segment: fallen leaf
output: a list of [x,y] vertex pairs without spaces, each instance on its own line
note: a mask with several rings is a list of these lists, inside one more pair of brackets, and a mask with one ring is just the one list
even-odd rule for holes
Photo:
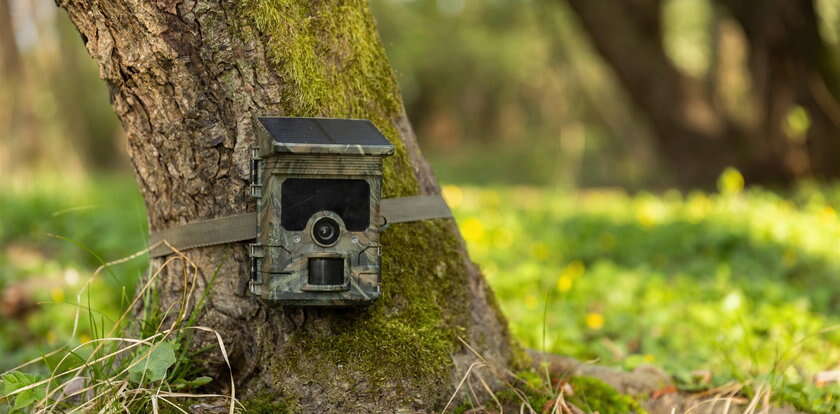
[[662,388],[654,391],[651,393],[651,398],[655,400],[660,398],[665,395],[675,393],[677,392],[677,389],[675,385],[669,385],[667,386]]
[[550,399],[550,400],[546,402],[542,408],[541,412],[544,414],[552,413],[551,412],[557,402],[557,399]]

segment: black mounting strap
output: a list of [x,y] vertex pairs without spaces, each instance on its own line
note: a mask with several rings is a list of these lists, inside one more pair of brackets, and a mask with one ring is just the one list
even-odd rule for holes
[[[169,245],[180,251],[194,248],[248,241],[256,238],[256,231],[257,213],[251,213],[241,214],[188,223],[150,234],[150,245],[154,247],[149,251],[150,257],[161,257],[174,253]],[[380,205],[380,214],[385,217],[386,223],[391,224],[441,218],[451,218],[452,214],[447,204],[440,195],[423,195],[417,196],[383,199]]]

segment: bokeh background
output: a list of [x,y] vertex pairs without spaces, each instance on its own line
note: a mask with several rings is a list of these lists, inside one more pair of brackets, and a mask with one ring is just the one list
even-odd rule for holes
[[[771,383],[777,397],[811,412],[840,412],[840,389],[823,374],[840,369],[840,219],[840,186],[840,1],[632,0],[616,2],[575,0],[372,0],[372,7],[420,143],[453,207],[473,258],[488,277],[516,335],[528,346],[631,370],[648,363],[667,369],[685,389],[710,388],[730,381]],[[50,0],[0,0],[0,372],[54,349],[100,336],[131,298],[147,259],[142,255],[92,277],[97,266],[141,251],[147,238],[144,207],[133,180],[123,134],[109,104],[108,91],[67,17]]]

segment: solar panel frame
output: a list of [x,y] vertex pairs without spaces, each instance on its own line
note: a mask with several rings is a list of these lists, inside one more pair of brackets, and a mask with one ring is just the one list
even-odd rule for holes
[[272,139],[274,152],[325,154],[382,155],[388,155],[393,153],[393,146],[369,120],[357,119],[313,118],[269,117],[258,117],[259,121]]

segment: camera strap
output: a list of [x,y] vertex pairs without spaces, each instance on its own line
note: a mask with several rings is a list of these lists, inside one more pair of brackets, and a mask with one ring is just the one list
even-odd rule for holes
[[[248,241],[256,238],[257,213],[245,213],[230,216],[198,221],[180,225],[164,230],[151,233],[149,242],[152,247],[149,253],[151,257],[161,257],[173,253],[168,244],[180,251],[194,248]],[[440,218],[451,218],[452,214],[444,199],[439,195],[421,195],[415,196],[383,199],[380,204],[380,215],[384,217],[386,225]]]

